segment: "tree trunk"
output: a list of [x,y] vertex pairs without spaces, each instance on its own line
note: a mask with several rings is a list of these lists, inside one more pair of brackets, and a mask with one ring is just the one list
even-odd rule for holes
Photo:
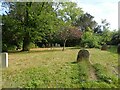
[[23,47],[22,51],[29,51],[30,50],[29,45],[30,47],[30,35],[28,34],[27,33],[23,40]]
[[67,39],[65,39],[63,44],[64,44],[62,51],[66,50],[65,49],[65,47]]
[[[25,31],[24,34],[25,32],[23,39],[23,47],[22,51],[29,51],[31,49],[29,48],[30,42],[30,37],[29,24],[29,11],[28,7],[31,7],[31,4],[33,3],[29,2],[31,3],[27,2],[26,3],[26,10],[25,13],[26,11],[25,16],[24,26],[25,24],[24,31]],[[27,27],[28,27],[28,28],[27,29]]]

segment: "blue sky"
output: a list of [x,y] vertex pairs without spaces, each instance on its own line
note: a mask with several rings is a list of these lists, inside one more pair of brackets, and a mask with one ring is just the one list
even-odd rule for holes
[[4,12],[9,10],[7,10],[8,8],[7,9],[2,7],[1,8],[2,2],[4,0],[0,0],[0,14],[4,13]]
[[[84,11],[89,13],[96,18],[93,18],[100,24],[101,24],[101,20],[103,19],[107,19],[107,20],[110,24],[111,29],[113,30],[114,29],[118,29],[118,4],[119,0],[71,0],[69,1],[73,1],[77,3],[79,7],[81,7]],[[0,14],[1,12],[2,14],[3,10],[0,6]],[[1,2],[0,5],[1,7]]]
[[73,0],[71,1],[77,2],[78,6],[82,8],[84,11],[89,13],[96,18],[93,18],[100,24],[101,24],[101,20],[103,19],[107,19],[107,20],[110,24],[111,30],[116,29],[118,29],[118,4],[119,0]]

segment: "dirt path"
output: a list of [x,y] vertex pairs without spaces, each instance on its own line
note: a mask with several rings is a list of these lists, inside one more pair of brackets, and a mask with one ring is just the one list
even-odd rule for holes
[[91,61],[87,63],[89,68],[89,80],[92,81],[97,80],[97,77],[95,73],[95,70],[92,65]]

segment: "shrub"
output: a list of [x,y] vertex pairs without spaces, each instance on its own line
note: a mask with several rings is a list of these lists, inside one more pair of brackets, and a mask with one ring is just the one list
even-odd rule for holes
[[30,46],[28,47],[32,48],[36,48],[37,47],[34,43],[30,43]]
[[98,35],[96,35],[90,32],[85,32],[82,37],[81,45],[82,47],[95,48],[93,47],[98,48],[100,48],[100,43],[99,45],[100,41],[100,36]]

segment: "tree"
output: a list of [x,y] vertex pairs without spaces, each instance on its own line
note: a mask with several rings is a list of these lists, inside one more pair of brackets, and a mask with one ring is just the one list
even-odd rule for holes
[[22,37],[21,39],[22,33],[21,34],[22,26],[21,28],[20,23],[9,16],[3,15],[2,18],[3,19],[2,22],[2,44],[3,46],[2,47],[3,51],[6,51],[10,48],[15,46],[16,47],[18,48],[22,45],[20,45],[22,41]]
[[111,44],[114,45],[118,45],[120,42],[120,30],[116,31],[111,32],[114,33],[112,35]]
[[74,23],[74,26],[76,26],[80,28],[82,32],[83,32],[87,31],[88,27],[94,31],[95,28],[96,30],[97,26],[97,22],[93,20],[94,17],[88,13],[86,13],[80,16],[79,17]]
[[71,25],[74,21],[75,22],[76,19],[83,14],[83,12],[81,8],[77,7],[77,4],[73,2],[64,2],[66,3],[62,3],[61,9],[58,10],[58,17],[60,18],[65,22],[69,22]]
[[82,47],[95,48],[93,47],[98,48],[99,48],[100,43],[101,39],[100,41],[101,38],[100,35],[99,35],[95,33],[94,32],[93,30],[88,27],[87,31],[83,33],[82,38],[81,45]]
[[111,41],[112,37],[112,32],[110,30],[109,24],[110,25],[106,20],[105,18],[103,21],[102,19],[102,31],[101,35],[102,37],[101,44],[105,44]]
[[[56,19],[58,19],[55,12],[54,13],[54,8],[51,6],[54,5],[50,2],[42,2],[38,3],[30,2],[22,2],[20,3],[13,3],[13,7],[10,7],[10,11],[9,12],[6,16],[10,17],[13,21],[18,22],[19,24],[11,23],[11,25],[14,25],[15,24],[16,27],[20,27],[21,28],[20,32],[18,31],[19,33],[23,34],[21,36],[22,44],[23,42],[22,49],[24,51],[29,51],[29,46],[31,41],[32,42],[43,40],[41,39],[43,38],[50,33],[54,32],[54,30],[56,30],[58,24],[58,20]],[[3,21],[4,25],[8,25],[4,23],[6,23],[6,20],[3,19]],[[14,31],[16,29],[11,28],[13,31],[13,32],[11,35],[15,34],[14,33]],[[6,29],[7,31],[10,27],[9,26]],[[2,31],[4,32],[2,33],[8,33],[6,32]],[[2,36],[5,37],[5,34]],[[3,28],[5,28],[4,26]],[[5,41],[4,43],[6,43]]]
[[80,38],[81,34],[80,30],[77,29],[79,28],[72,27],[72,26],[76,19],[77,21],[78,17],[82,15],[83,13],[82,9],[77,7],[77,4],[72,2],[66,2],[64,3],[60,3],[60,8],[56,11],[57,13],[58,18],[60,19],[59,22],[60,30],[57,31],[57,36],[59,37],[58,40],[60,40],[60,38],[63,42],[63,52],[67,41],[68,40],[70,40],[74,38]]
[[71,26],[67,27],[62,27],[61,30],[60,29],[57,33],[56,31],[56,37],[58,37],[58,39],[63,41],[63,49],[62,50],[64,51],[66,44],[67,40],[80,39],[82,34],[80,30],[79,29],[75,27],[69,27]]

